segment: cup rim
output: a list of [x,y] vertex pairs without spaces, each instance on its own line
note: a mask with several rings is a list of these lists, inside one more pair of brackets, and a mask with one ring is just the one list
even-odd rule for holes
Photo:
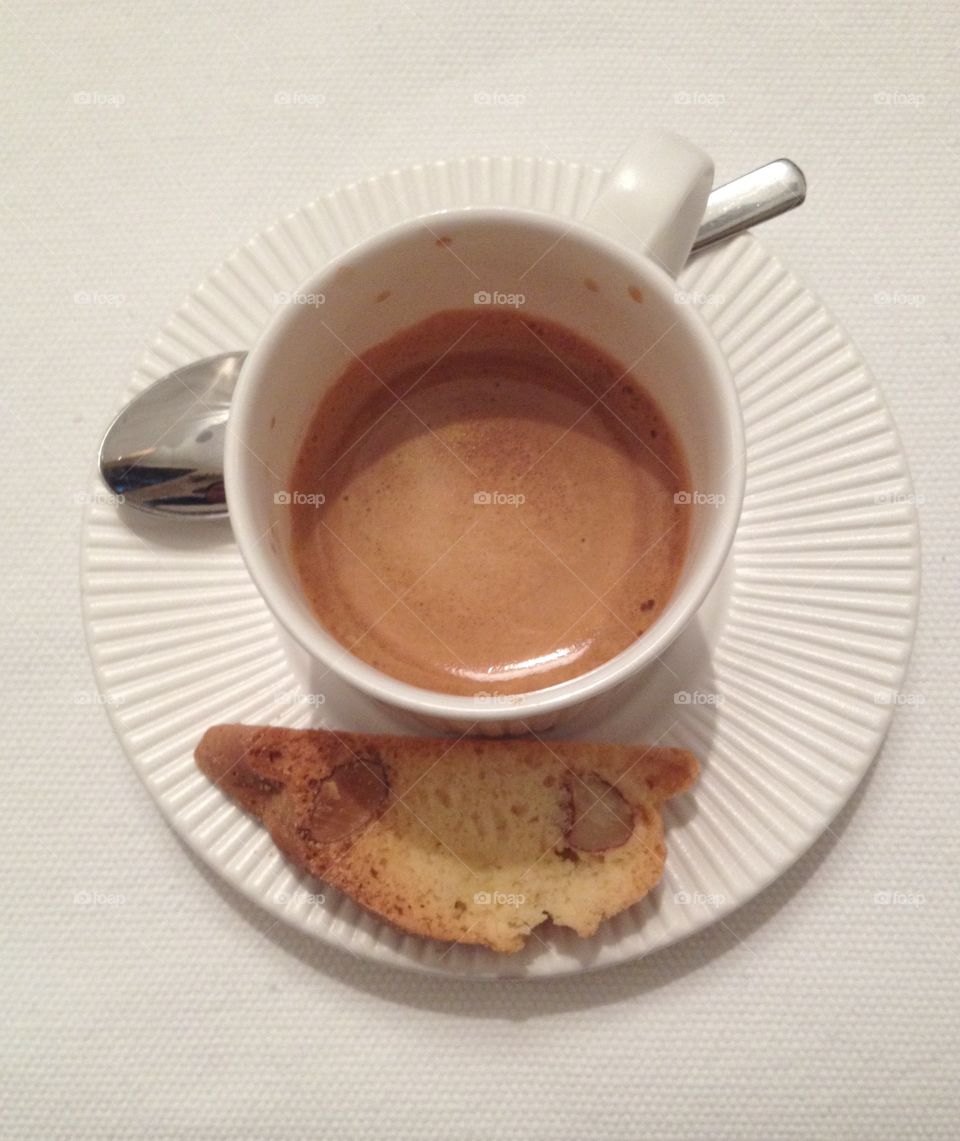
[[715,509],[722,513],[686,582],[676,590],[651,628],[612,658],[581,675],[538,690],[501,696],[495,704],[479,695],[459,695],[430,690],[401,681],[354,656],[316,621],[307,629],[259,540],[249,543],[254,527],[249,483],[255,476],[248,449],[243,445],[248,411],[255,394],[269,374],[269,362],[300,312],[296,295],[323,291],[323,284],[346,263],[382,250],[434,219],[523,224],[567,235],[574,233],[594,246],[603,256],[626,265],[643,279],[644,287],[675,294],[677,281],[651,259],[580,221],[562,219],[544,212],[511,206],[471,206],[427,212],[400,222],[343,250],[297,286],[297,290],[273,312],[244,362],[232,399],[224,459],[224,478],[233,535],[251,578],[276,619],[310,656],[368,696],[420,717],[483,723],[511,720],[529,720],[570,708],[613,689],[658,658],[698,611],[719,575],[733,543],[742,506],[746,471],[744,434],[739,401],[727,361],[696,308],[684,305],[679,318],[707,361],[712,382],[719,390],[727,413],[726,446],[732,462],[722,475],[724,500]]

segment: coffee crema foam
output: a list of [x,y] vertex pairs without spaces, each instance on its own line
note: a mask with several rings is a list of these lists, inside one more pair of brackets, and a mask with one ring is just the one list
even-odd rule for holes
[[403,682],[451,694],[496,696],[532,691],[579,676],[619,654],[649,628],[673,593],[687,548],[690,508],[674,497],[689,485],[684,457],[660,410],[636,380],[597,347],[553,322],[503,310],[442,312],[382,343],[352,363],[320,402],[293,468],[291,551],[303,591],[318,620],[350,653]]

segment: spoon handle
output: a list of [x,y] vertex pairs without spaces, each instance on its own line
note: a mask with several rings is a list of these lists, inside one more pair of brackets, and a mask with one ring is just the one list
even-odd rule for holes
[[793,209],[803,203],[806,193],[806,180],[800,168],[789,159],[778,159],[713,189],[710,193],[704,215],[693,246],[694,252],[756,224]]

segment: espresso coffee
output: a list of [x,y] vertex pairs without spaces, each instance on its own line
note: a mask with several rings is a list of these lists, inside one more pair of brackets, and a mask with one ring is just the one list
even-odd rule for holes
[[656,404],[633,376],[596,346],[551,321],[500,310],[441,312],[354,360],[321,401],[299,451],[291,478],[292,556],[305,596],[322,625],[350,652],[389,675],[414,685],[453,694],[505,695],[542,688],[585,673],[621,652],[648,629],[670,598],[681,570],[688,540],[687,470],[679,444]]

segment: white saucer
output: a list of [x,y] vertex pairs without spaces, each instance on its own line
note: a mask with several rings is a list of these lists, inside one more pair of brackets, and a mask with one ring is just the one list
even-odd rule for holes
[[[287,922],[358,955],[392,965],[461,976],[549,976],[623,962],[695,932],[749,899],[792,864],[826,828],[868,768],[891,718],[912,643],[919,593],[919,536],[906,462],[882,394],[846,335],[820,303],[758,239],[746,234],[691,261],[678,285],[701,308],[729,361],[742,397],[748,444],[748,493],[729,566],[696,621],[623,704],[563,735],[688,746],[704,763],[701,782],[667,812],[669,858],[664,882],[645,902],[607,923],[591,941],[561,929],[530,939],[525,952],[509,957],[471,947],[442,945],[399,934],[334,891],[293,872],[262,829],[213,788],[194,766],[192,750],[207,725],[231,721],[409,731],[361,696],[324,681],[322,705],[313,700],[309,665],[276,627],[245,571],[226,524],[168,524],[117,509],[98,486],[88,510],[82,544],[84,619],[98,685],[122,746],[168,821],[193,850],[238,889]],[[602,184],[602,170],[543,160],[485,157],[411,168],[345,188],[278,222],[228,258],[193,292],[146,353],[128,395],[191,359],[252,345],[277,300],[342,249],[403,218],[449,206],[499,202],[579,217]]]

